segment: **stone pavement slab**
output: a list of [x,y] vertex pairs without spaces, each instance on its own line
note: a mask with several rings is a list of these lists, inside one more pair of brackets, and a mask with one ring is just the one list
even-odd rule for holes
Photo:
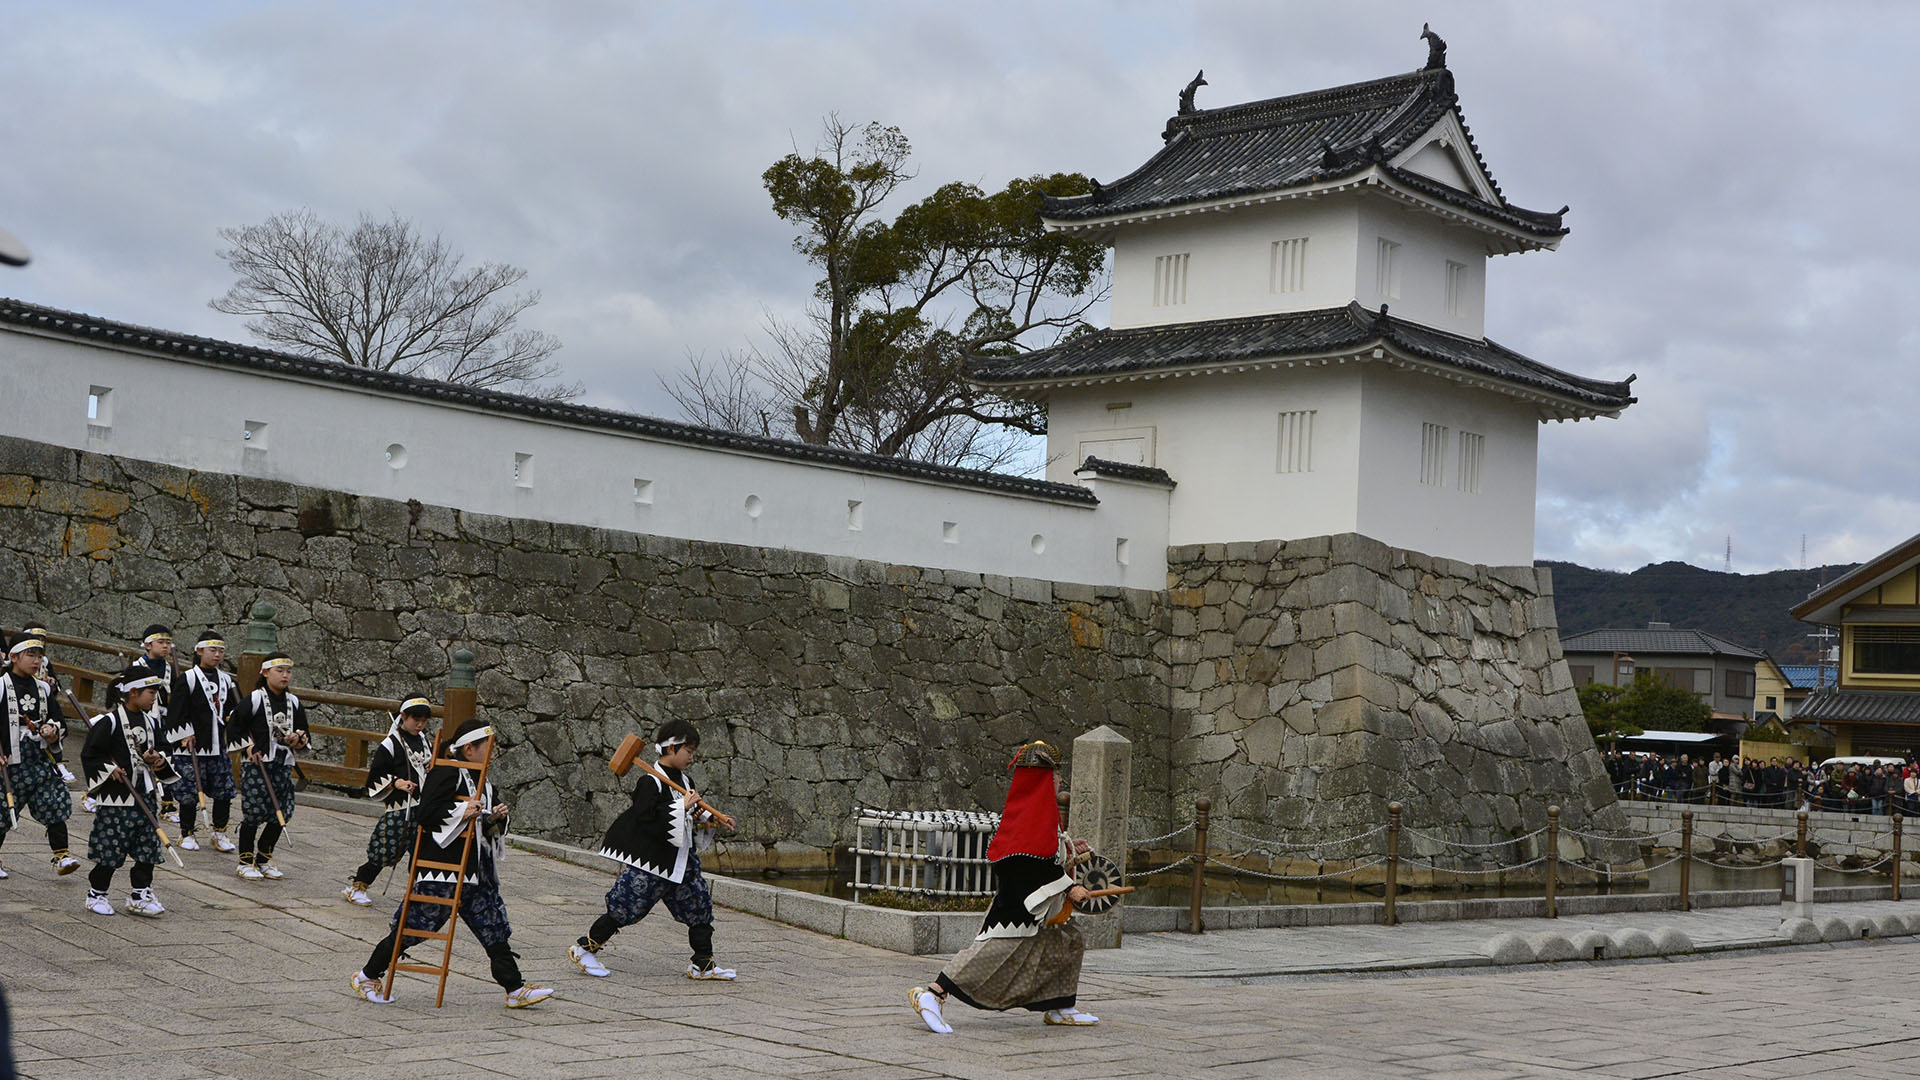
[[[1082,1004],[1104,1019],[1096,1029],[1046,1028],[1033,1016],[953,1010],[954,1036],[927,1033],[905,1005],[904,989],[937,971],[938,958],[908,957],[723,910],[716,935],[721,961],[742,970],[737,984],[686,981],[684,930],[660,914],[621,934],[603,955],[615,974],[599,981],[575,974],[563,950],[600,910],[608,875],[517,852],[503,866],[504,891],[528,977],[560,988],[557,997],[533,1010],[505,1011],[473,938],[460,931],[445,1009],[433,1009],[430,981],[404,976],[397,1004],[377,1007],[352,997],[345,981],[386,927],[392,901],[364,910],[339,899],[338,888],[360,857],[369,819],[302,806],[276,860],[289,874],[281,883],[246,883],[233,876],[231,857],[203,851],[155,881],[171,912],[159,920],[93,916],[82,909],[83,878],[53,878],[31,823],[7,839],[13,878],[0,884],[0,977],[14,1010],[16,1050],[24,1075],[41,1080],[127,1076],[190,1080],[212,1077],[832,1077],[996,1080],[1051,1072],[1108,1077],[1649,1077],[1907,1076],[1920,1049],[1920,1028],[1905,992],[1920,951],[1910,939],[1665,960],[1310,976],[1232,974],[1228,956],[1360,947],[1310,944],[1333,928],[1129,937],[1126,950],[1096,954],[1082,982]],[[1159,950],[1155,971],[1111,969],[1110,962]],[[1373,945],[1379,956],[1408,945]]]

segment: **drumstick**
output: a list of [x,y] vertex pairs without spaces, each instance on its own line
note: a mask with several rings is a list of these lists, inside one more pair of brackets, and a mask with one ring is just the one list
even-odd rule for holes
[[148,819],[152,825],[158,837],[179,868],[184,869],[184,864],[154,812],[136,789],[132,776],[127,776],[125,780],[128,790],[136,805]]
[[273,785],[271,776],[263,759],[251,753],[247,755],[257,766],[280,826],[284,829],[287,823],[286,819],[281,810]]

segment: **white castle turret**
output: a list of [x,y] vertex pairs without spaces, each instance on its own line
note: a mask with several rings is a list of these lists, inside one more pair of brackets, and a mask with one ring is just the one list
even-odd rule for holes
[[1068,480],[1091,458],[1162,469],[1177,483],[1170,504],[1171,545],[1359,533],[1395,546],[1485,565],[1532,563],[1538,427],[1544,421],[1614,416],[1634,401],[1627,384],[1583,378],[1543,365],[1484,337],[1485,266],[1490,256],[1555,248],[1566,233],[1562,215],[1521,209],[1506,201],[1469,134],[1440,45],[1433,45],[1427,68],[1409,74],[1218,109],[1194,109],[1191,85],[1164,133],[1165,147],[1133,173],[1086,196],[1050,201],[1043,212],[1048,228],[1104,236],[1115,250],[1111,328],[1024,356],[978,361],[970,373],[978,383],[1047,402],[1049,479]]

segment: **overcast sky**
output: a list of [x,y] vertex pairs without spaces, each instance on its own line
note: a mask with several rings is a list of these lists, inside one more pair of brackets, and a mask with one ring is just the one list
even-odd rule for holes
[[1920,531],[1920,391],[1915,388],[1920,235],[1912,200],[1920,170],[1919,5],[1818,3],[1365,3],[1292,2],[724,4],[386,2],[54,4],[0,0],[0,222],[35,251],[32,267],[0,276],[0,294],[178,331],[246,341],[242,320],[206,307],[229,283],[215,231],[304,205],[338,220],[397,211],[477,258],[522,265],[545,299],[524,321],[565,341],[557,358],[593,404],[673,416],[657,375],[756,340],[765,317],[797,314],[813,280],[758,183],[763,168],[795,146],[812,147],[823,114],[897,124],[913,139],[923,189],[956,178],[996,188],[1015,176],[1060,170],[1117,178],[1149,157],[1182,84],[1205,67],[1199,105],[1213,107],[1409,71],[1424,63],[1423,19],[1446,37],[1465,116],[1507,198],[1527,208],[1573,207],[1561,250],[1492,260],[1488,336],[1553,366],[1606,379],[1637,373],[1640,402],[1619,418],[1542,430],[1538,555],[1621,569],[1673,558],[1719,569],[1729,534],[1736,572],[1798,566],[1803,533],[1810,563],[1860,560]]

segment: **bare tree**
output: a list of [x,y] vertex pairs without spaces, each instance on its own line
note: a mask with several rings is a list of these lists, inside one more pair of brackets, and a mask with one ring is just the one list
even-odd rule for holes
[[813,155],[788,154],[762,174],[776,215],[800,228],[793,246],[821,272],[804,323],[768,322],[767,345],[725,355],[721,363],[686,370],[665,385],[690,420],[740,430],[741,417],[804,442],[990,469],[1007,462],[1025,446],[1021,434],[1044,434],[1045,414],[1034,403],[995,395],[965,381],[964,368],[969,356],[1025,352],[1088,329],[1083,317],[1108,294],[1102,242],[1044,230],[1038,213],[1044,196],[1084,191],[1091,182],[1073,173],[1017,179],[993,194],[968,183],[948,183],[888,221],[882,205],[911,179],[909,142],[899,130],[875,123],[855,128],[830,115]]
[[526,276],[520,267],[490,262],[471,267],[438,236],[427,237],[396,213],[383,223],[363,213],[351,232],[304,209],[272,216],[260,224],[218,230],[227,247],[217,252],[239,278],[226,294],[209,302],[216,311],[249,317],[248,330],[266,345],[308,356],[473,386],[510,390],[552,400],[572,400],[582,391],[578,384],[555,383],[560,368],[548,359],[561,345],[553,335],[516,327],[518,317],[541,300],[538,291],[510,293]]

